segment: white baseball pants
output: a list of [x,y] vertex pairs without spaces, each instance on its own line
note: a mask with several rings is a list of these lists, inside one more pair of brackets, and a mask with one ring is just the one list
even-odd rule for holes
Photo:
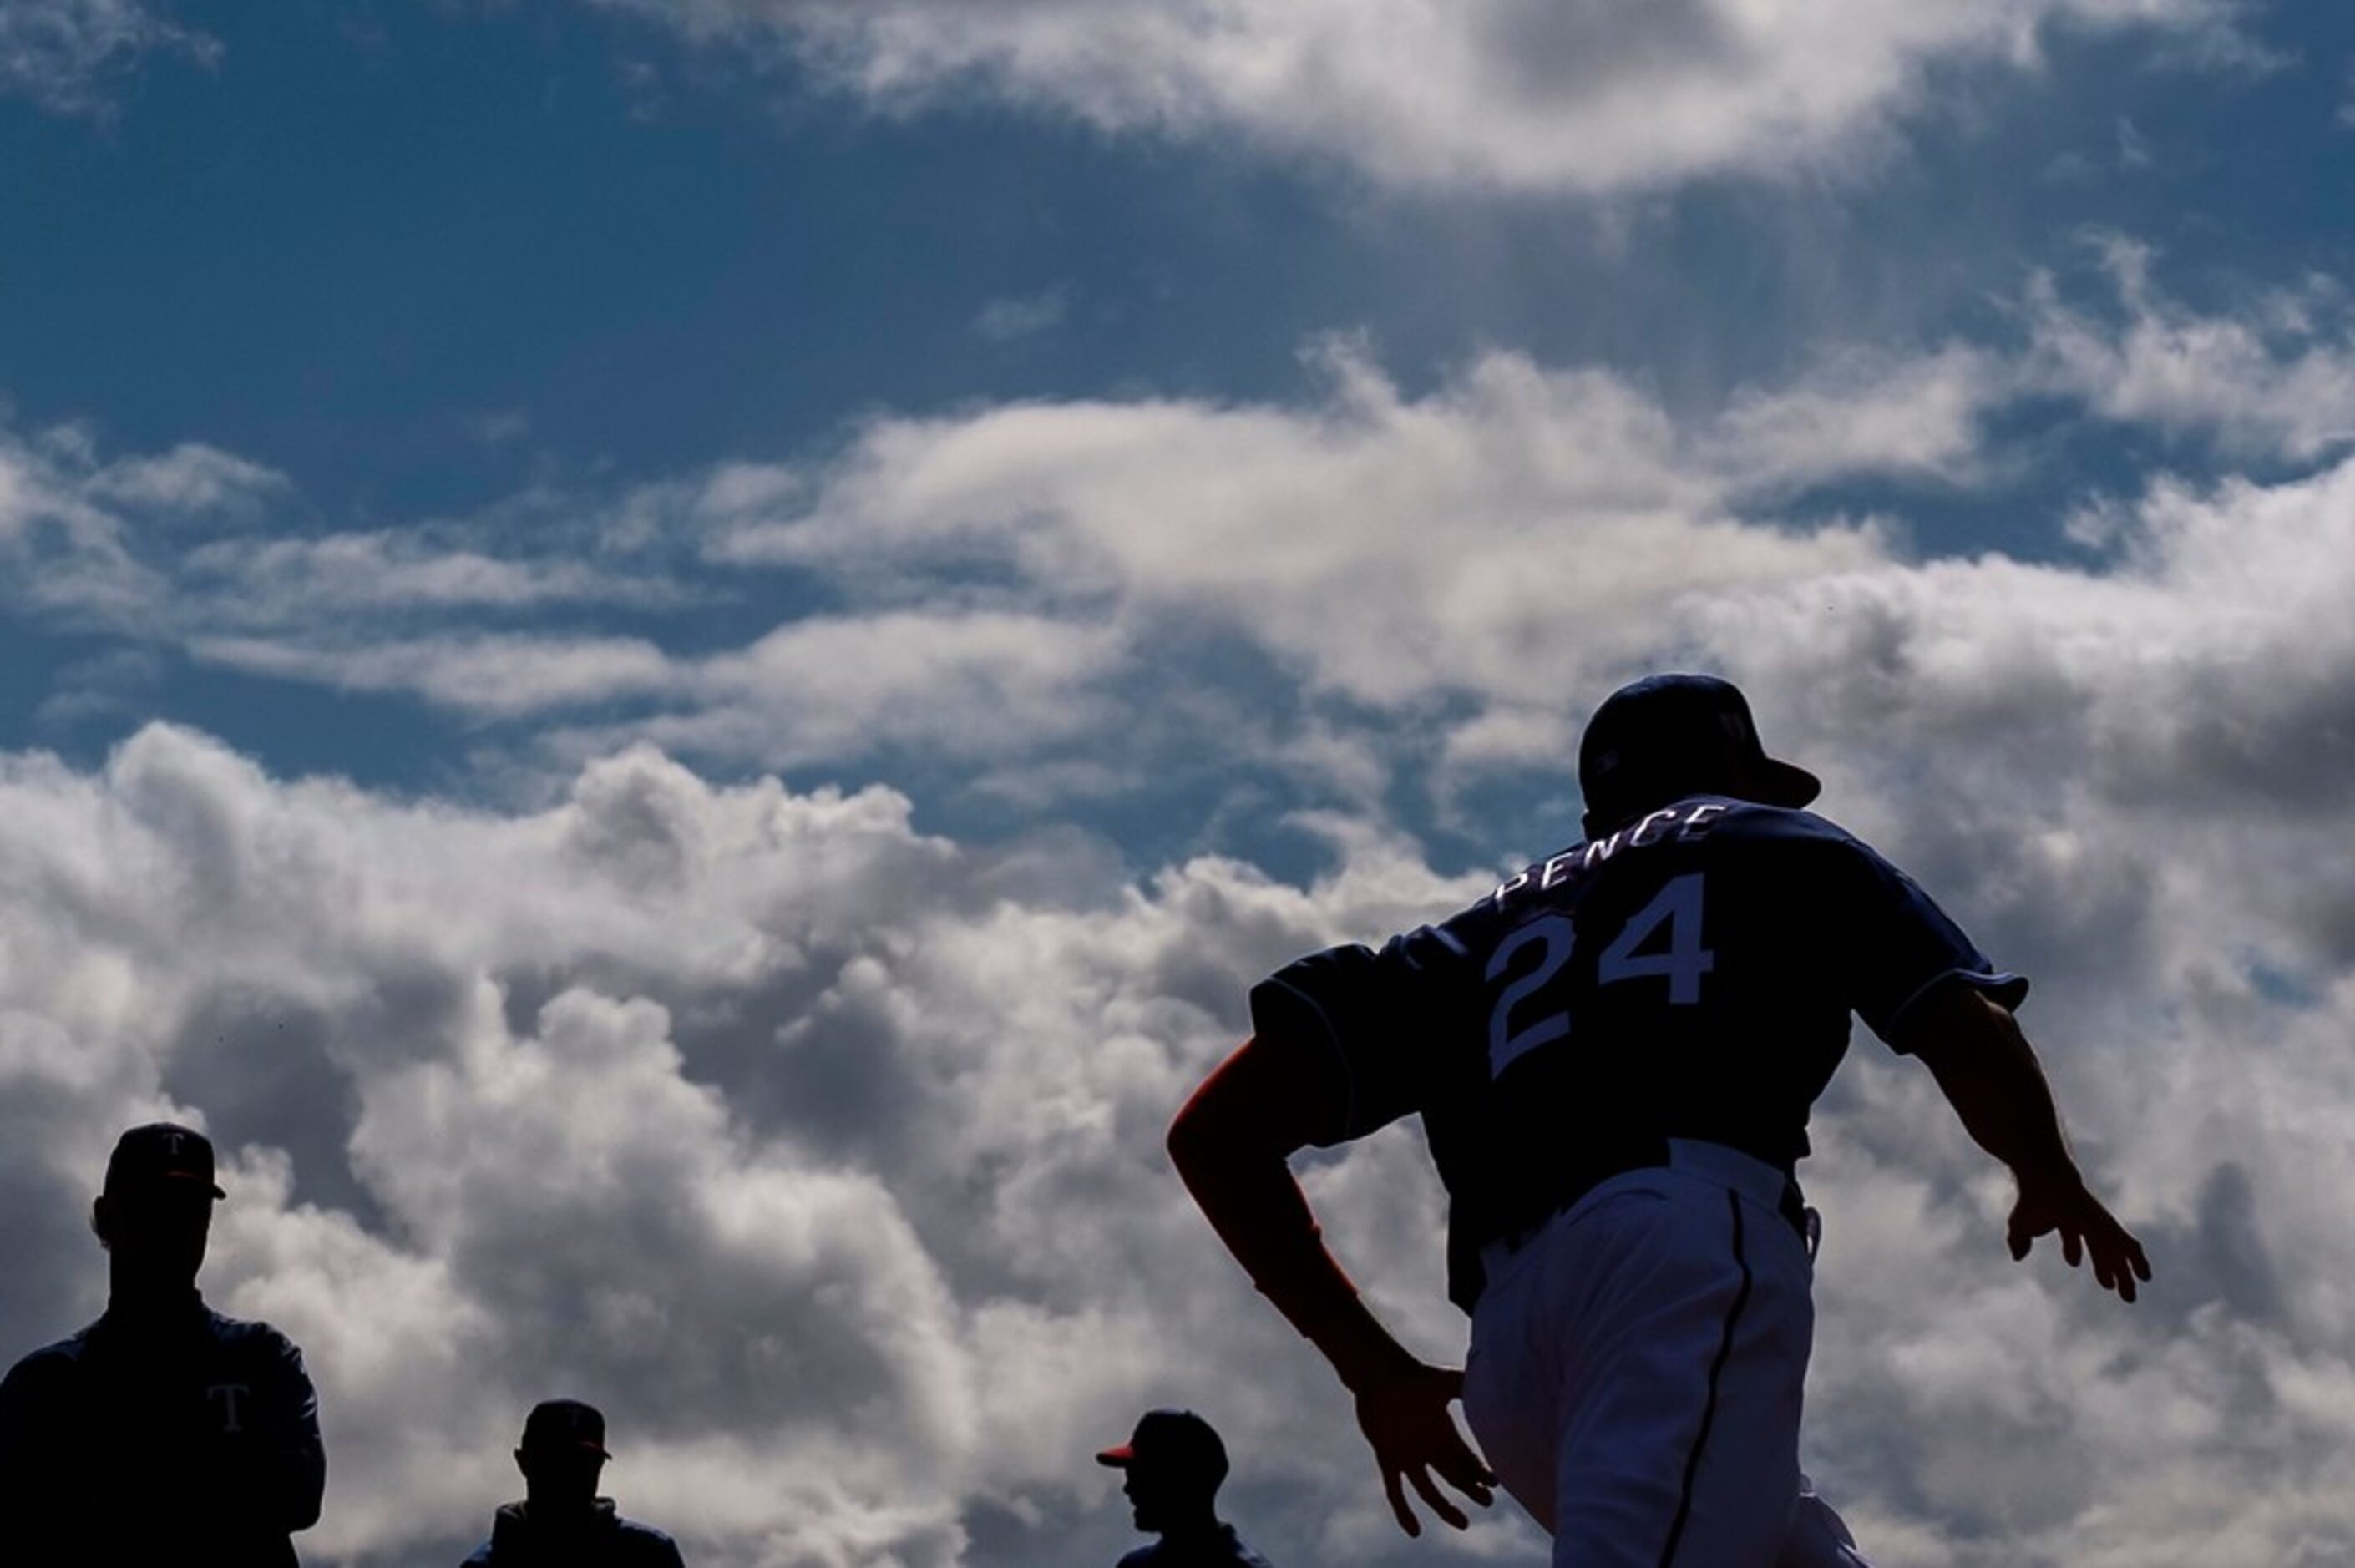
[[1806,1244],[1778,1210],[1785,1178],[1771,1166],[1720,1145],[1674,1139],[1670,1167],[1625,1171],[1599,1184],[1511,1252],[1491,1248],[1487,1284],[1474,1311],[1464,1403],[1473,1432],[1505,1488],[1554,1536],[1554,1568],[1870,1568],[1838,1516],[1816,1495],[1798,1466],[1798,1427],[1812,1335],[1811,1263]]

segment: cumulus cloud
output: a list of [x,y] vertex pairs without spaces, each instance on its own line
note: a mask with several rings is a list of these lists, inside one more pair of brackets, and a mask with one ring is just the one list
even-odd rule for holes
[[[1495,355],[1419,397],[1345,351],[1311,407],[1078,402],[873,422],[826,462],[732,468],[630,497],[576,537],[691,541],[726,570],[825,582],[838,606],[718,654],[624,638],[361,637],[323,668],[284,628],[202,644],[203,657],[527,718],[637,695],[645,715],[569,732],[586,762],[555,805],[521,815],[273,778],[203,736],[150,727],[89,772],[35,755],[0,763],[0,1160],[13,1192],[0,1329],[28,1344],[92,1308],[99,1268],[77,1214],[114,1128],[164,1111],[207,1118],[235,1160],[214,1293],[313,1347],[338,1463],[323,1555],[434,1562],[481,1524],[522,1407],[561,1386],[606,1401],[628,1446],[615,1487],[717,1563],[1076,1563],[1107,1559],[1125,1535],[1085,1454],[1154,1400],[1209,1406],[1244,1458],[1237,1510],[1280,1558],[1380,1562],[1395,1551],[1331,1383],[1224,1264],[1164,1170],[1156,1139],[1178,1097],[1237,1034],[1249,980],[1293,952],[1421,920],[1476,893],[1391,824],[1383,780],[1413,768],[1560,765],[1583,703],[1626,672],[1667,662],[1725,668],[1751,685],[1771,740],[1824,773],[1828,809],[1912,865],[1994,952],[2038,978],[2029,1012],[2090,1165],[2147,1231],[2162,1278],[2131,1313],[2044,1262],[2019,1271],[1999,1257],[2000,1187],[1916,1073],[1861,1050],[1822,1109],[1810,1189],[1830,1216],[1809,1457],[1887,1564],[2334,1562],[2355,1531],[2339,1478],[2355,1444],[2355,1263],[2343,1223],[2355,885],[2339,845],[2355,751],[2355,458],[2282,480],[2161,480],[2105,507],[2096,551],[2067,560],[1913,558],[1878,524],[1764,522],[1776,500],[1845,472],[1974,482],[1979,408],[2050,373],[2033,355],[1955,348],[1912,360],[1853,359],[1682,423],[1611,377]],[[1305,821],[1330,869],[1305,883],[1227,857],[1133,867],[1030,806],[1040,838],[967,844],[917,832],[909,795],[712,782],[624,731],[708,757],[945,765],[1136,767],[1165,725],[1199,737],[1244,709],[1201,765],[1230,780],[1272,738],[1355,785],[1342,809]],[[1333,1234],[1384,1309],[1435,1356],[1462,1333],[1440,1296],[1431,1172],[1404,1132],[1309,1172]],[[59,438],[7,447],[9,546],[157,579],[248,537],[182,538],[93,478],[115,466]],[[504,615],[499,575],[461,559],[443,612]],[[1263,655],[1226,694],[1183,661],[1215,644]],[[1465,1554],[1532,1554],[1529,1528],[1505,1516]],[[1478,838],[1497,863],[1553,848]],[[336,544],[399,567],[409,546]]]
[[[2343,302],[2326,281],[2253,296],[2239,312],[2196,312],[2157,286],[2146,251],[2112,239],[2092,288],[2040,274],[2019,304],[2015,340],[1831,353],[1801,376],[1677,416],[1624,376],[1493,351],[1411,395],[1352,339],[1316,346],[1319,389],[1295,404],[1089,397],[872,418],[796,463],[735,463],[617,493],[533,492],[476,518],[346,533],[308,526],[282,478],[208,448],[109,459],[74,429],[0,439],[0,548],[25,567],[7,584],[24,609],[250,673],[418,698],[479,725],[538,725],[534,741],[567,765],[641,736],[699,759],[794,768],[918,758],[1009,798],[1108,793],[1183,767],[1247,757],[1340,799],[1366,800],[1385,774],[1436,764],[1444,789],[1561,756],[1569,739],[1561,692],[1596,686],[1662,648],[1693,650],[1697,607],[1784,587],[1800,592],[1908,558],[1903,519],[1817,499],[1859,480],[1955,492],[2004,483],[2021,461],[1990,437],[1992,417],[2029,397],[2166,433],[2189,458],[2310,466],[2336,455],[2355,412]],[[2065,520],[2069,538],[2103,549],[2135,529],[2129,503],[2108,496]],[[759,628],[747,641],[716,641],[691,624],[708,606]],[[1413,721],[1372,741],[1352,715]]]
[[1114,131],[1191,135],[1232,132],[1281,153],[1310,155],[1398,183],[1607,193],[1724,174],[1779,175],[1856,158],[1923,103],[1933,74],[1961,65],[2033,69],[2049,31],[2145,28],[2186,59],[2246,64],[2255,53],[2231,27],[2238,6],[2215,0],[2038,0],[1998,7],[1952,0],[1894,6],[1863,0],[1768,9],[1714,0],[1657,4],[1487,0],[1388,5],[1374,15],[1337,0],[1284,5],[1250,0],[594,0],[668,24],[704,44],[788,58],[894,111],[974,91]]
[[2105,269],[2115,284],[2120,322],[2108,323],[2063,300],[2049,273],[2033,280],[2025,306],[2032,349],[2023,373],[2030,379],[2084,402],[2108,418],[2211,436],[2241,456],[2276,454],[2305,461],[2343,448],[2355,434],[2355,345],[2342,289],[2330,278],[2313,277],[2300,289],[2274,291],[2248,309],[2233,313],[2199,313],[2169,298],[2151,280],[2154,254],[2148,247],[2123,237],[2105,235],[2096,242]]
[[208,66],[218,59],[221,46],[208,35],[173,24],[165,9],[135,0],[0,0],[0,93],[19,96],[55,114],[103,116],[112,111],[114,81],[150,54],[177,55]]
[[[1419,846],[1364,818],[1323,819],[1333,869],[1305,885],[1213,857],[1133,874],[1066,838],[969,845],[919,832],[899,792],[717,785],[644,746],[589,764],[558,804],[526,815],[382,797],[330,780],[276,780],[201,735],[154,726],[88,772],[35,755],[0,764],[0,1078],[13,1259],[0,1327],[26,1344],[91,1308],[99,1262],[72,1218],[116,1126],[165,1109],[206,1118],[234,1156],[213,1294],[285,1325],[313,1350],[337,1465],[321,1554],[432,1562],[480,1525],[522,1407],[560,1386],[603,1400],[614,1415],[623,1505],[682,1528],[703,1562],[842,1564],[1101,1562],[1126,1538],[1086,1453],[1148,1402],[1182,1397],[1213,1410],[1243,1459],[1240,1514],[1279,1558],[1400,1561],[1335,1387],[1218,1255],[1161,1161],[1157,1133],[1180,1094],[1240,1032],[1243,987],[1284,956],[1452,908],[1487,879],[1438,875]],[[1826,773],[1828,807],[1914,866],[1991,949],[2038,976],[2029,1012],[2091,1165],[2147,1231],[2163,1274],[2142,1308],[2125,1310],[2048,1258],[2021,1270],[2000,1258],[2001,1190],[1918,1072],[1861,1049],[1820,1117],[1811,1189],[1830,1217],[1809,1456],[1887,1563],[2328,1562],[2355,1529],[2339,1479],[2355,1442],[2355,1295],[2343,1220],[2355,883],[2337,848],[2355,732],[2355,640],[2340,610],[2355,565],[2355,465],[2286,483],[2154,488],[2099,565],[1838,557],[1653,594],[1653,658],[1681,652],[1750,681],[1774,743]],[[1402,1131],[1310,1172],[1334,1235],[1385,1309],[1434,1356],[1459,1343],[1440,1288],[1430,1171]],[[1510,1517],[1448,1555],[1534,1554]],[[981,1514],[1039,1527],[980,1544]]]
[[[116,1121],[158,1111],[205,1118],[232,1158],[210,1288],[224,1307],[274,1319],[307,1346],[321,1383],[337,1484],[320,1555],[444,1556],[511,1484],[503,1456],[530,1400],[569,1388],[609,1405],[627,1500],[681,1529],[704,1562],[841,1564],[963,1562],[965,1510],[982,1499],[1098,1502],[1109,1492],[1086,1456],[1148,1400],[1196,1390],[1199,1369],[1271,1353],[1289,1334],[1240,1314],[1241,1282],[1193,1289],[1215,1261],[1161,1164],[1156,1132],[1177,1094],[1234,1038],[1246,979],[1295,948],[1464,893],[1390,845],[1313,892],[1220,861],[1174,867],[1143,888],[1092,878],[1045,898],[1020,847],[980,852],[916,833],[897,794],[713,787],[648,749],[598,762],[552,810],[519,818],[386,800],[331,781],[280,782],[198,735],[145,729],[91,775],[34,755],[0,764],[0,884],[9,888],[0,993],[15,1265],[0,1313],[12,1341],[61,1331],[94,1305],[101,1262],[73,1218]],[[1334,1485],[1347,1451],[1300,1462],[1253,1428],[1297,1435],[1338,1402],[1299,1364],[1218,1397],[1264,1474]],[[1098,1517],[1092,1556],[1123,1532]]]

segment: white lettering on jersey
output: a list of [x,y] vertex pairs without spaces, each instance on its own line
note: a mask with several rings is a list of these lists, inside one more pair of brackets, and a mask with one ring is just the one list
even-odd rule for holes
[[[1671,808],[1653,811],[1643,818],[1630,834],[1627,841],[1629,847],[1645,847],[1658,841],[1666,830],[1667,825],[1675,823],[1678,818],[1678,810]],[[1656,824],[1660,831],[1655,832]]]
[[1519,891],[1549,891],[1578,872],[1593,870],[1624,850],[1648,847],[1672,838],[1682,841],[1697,836],[1714,820],[1732,809],[1724,802],[1707,801],[1654,810],[1642,818],[1632,829],[1623,829],[1597,840],[1586,842],[1518,873],[1498,885],[1488,897],[1499,906]]

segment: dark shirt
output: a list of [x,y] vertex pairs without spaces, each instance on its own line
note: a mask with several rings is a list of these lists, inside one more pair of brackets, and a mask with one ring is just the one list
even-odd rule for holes
[[496,1512],[492,1536],[466,1559],[461,1568],[684,1568],[678,1548],[666,1532],[619,1517],[611,1499],[599,1498],[591,1514],[574,1528],[557,1534],[534,1522],[525,1502],[508,1503]]
[[1220,1524],[1215,1536],[1181,1538],[1168,1535],[1150,1545],[1132,1551],[1121,1559],[1117,1568],[1272,1568],[1265,1559],[1241,1541],[1231,1525]]
[[0,1518],[13,1543],[0,1558],[30,1563],[200,1563],[223,1568],[288,1568],[298,1562],[289,1535],[316,1522],[325,1487],[325,1464],[314,1391],[296,1347],[268,1324],[233,1319],[209,1310],[194,1290],[168,1307],[129,1311],[117,1305],[82,1332],[24,1357],[0,1383]]
[[2027,982],[1998,970],[1913,881],[1859,841],[1813,813],[1696,795],[1528,868],[1464,912],[1372,949],[1345,946],[1297,960],[1260,984],[1251,997],[1256,1030],[1328,1044],[1348,1086],[1340,1138],[1350,1139],[1418,1112],[1450,1199],[1450,1296],[1467,1310],[1479,1291],[1478,1248],[1525,1231],[1604,1173],[1660,1161],[1668,1138],[1724,1143],[1788,1171],[1808,1151],[1808,1112],[1847,1050],[1852,1012],[1887,1042],[1913,1001],[1940,983],[1970,983],[2016,1005]]

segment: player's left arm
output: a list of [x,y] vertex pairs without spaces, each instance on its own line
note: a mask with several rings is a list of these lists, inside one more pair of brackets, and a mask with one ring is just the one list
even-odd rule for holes
[[1373,1314],[1327,1248],[1288,1160],[1302,1149],[1341,1141],[1346,1133],[1337,1065],[1326,1046],[1278,1034],[1262,1034],[1245,1043],[1199,1087],[1168,1130],[1168,1150],[1184,1182],[1216,1232],[1263,1294],[1321,1351],[1353,1396],[1360,1427],[1374,1450],[1388,1499],[1403,1531],[1419,1536],[1421,1525],[1404,1494],[1410,1484],[1436,1516],[1460,1530],[1468,1518],[1440,1489],[1433,1476],[1484,1507],[1490,1503],[1495,1478],[1459,1431],[1448,1406],[1461,1392],[1462,1372],[1426,1364],[1406,1349]]
[[314,1389],[297,1347],[273,1331],[266,1378],[260,1390],[260,1442],[254,1477],[258,1506],[274,1526],[293,1532],[315,1525],[321,1514],[325,1479],[325,1463]]
[[2009,1008],[1969,983],[1951,982],[1935,986],[1907,1009],[1893,1031],[1892,1045],[1923,1061],[1975,1141],[2012,1170],[2019,1192],[2008,1226],[2008,1245],[2014,1259],[2025,1259],[2036,1236],[2055,1233],[2071,1267],[2090,1257],[2097,1282],[2129,1302],[2137,1298],[2137,1281],[2153,1277],[2142,1245],[2092,1193],[2068,1147],[2055,1100],[2032,1047]]

